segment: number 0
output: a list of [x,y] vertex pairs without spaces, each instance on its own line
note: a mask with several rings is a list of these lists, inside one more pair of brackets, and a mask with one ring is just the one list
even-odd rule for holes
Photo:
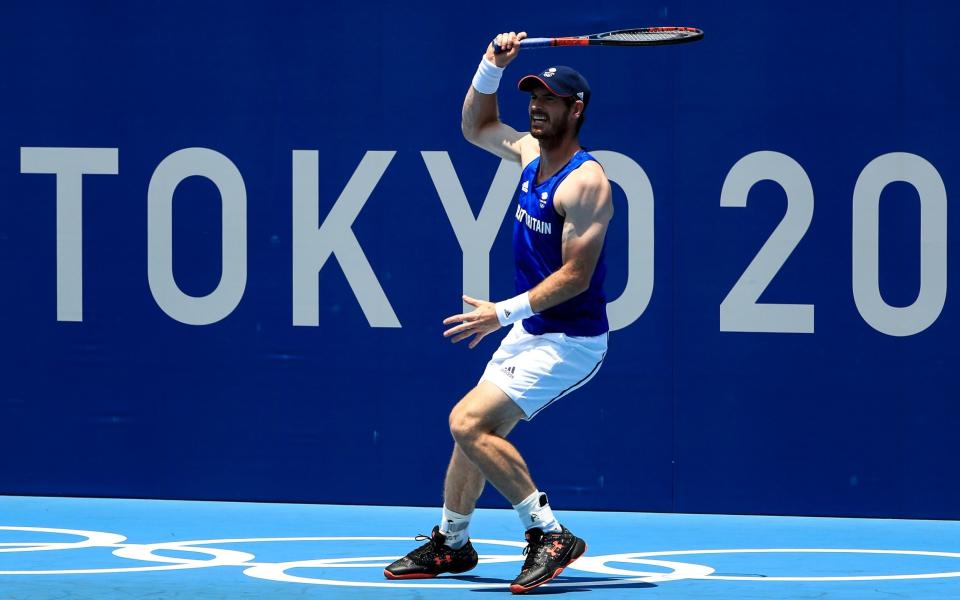
[[[947,198],[944,183],[936,169],[922,157],[907,153],[889,153],[876,158],[865,167],[857,181],[853,196],[853,294],[856,305],[863,319],[876,330],[891,336],[909,336],[923,331],[935,322],[944,307],[947,287]],[[897,181],[908,182],[918,191],[920,202],[920,287],[917,298],[911,306],[897,307],[888,305],[881,296],[879,286],[879,217],[881,193],[888,184]]]

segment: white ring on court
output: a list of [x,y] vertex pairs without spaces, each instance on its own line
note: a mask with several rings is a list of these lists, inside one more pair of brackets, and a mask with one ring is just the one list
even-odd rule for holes
[[[775,553],[837,553],[860,554],[883,554],[929,556],[953,558],[960,558],[960,553],[931,551],[868,549],[798,549],[718,549],[646,552],[621,555],[621,562],[627,562],[653,556],[673,556],[699,554]],[[702,575],[695,578],[731,581],[813,581],[828,582],[851,581],[896,580],[926,579],[960,577],[960,571],[949,572],[890,575],[840,576],[748,576]]]
[[0,552],[52,551],[59,550],[109,546],[125,541],[126,537],[118,534],[103,532],[53,528],[9,526],[0,526],[0,530],[45,533],[79,536],[86,539],[75,542],[16,542],[0,543]]
[[[209,561],[166,557],[155,557],[154,562],[167,562],[172,564],[137,567],[41,570],[8,570],[0,571],[0,575],[53,575],[76,574],[94,574],[172,570],[237,564],[245,562],[253,558],[250,554],[231,550],[180,548],[179,550],[211,555],[215,558]],[[8,526],[0,526],[0,530],[51,533],[80,536],[86,538],[78,542],[56,543],[10,542],[1,544],[0,552],[50,551],[100,547],[120,547],[113,553],[123,558],[123,552],[128,549],[121,543],[128,538],[118,534],[103,532],[49,528]],[[140,545],[132,544],[128,548],[136,548]]]

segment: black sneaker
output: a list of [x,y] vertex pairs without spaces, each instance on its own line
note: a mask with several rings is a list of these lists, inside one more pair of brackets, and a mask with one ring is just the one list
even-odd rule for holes
[[562,572],[564,568],[583,555],[587,547],[583,540],[575,536],[563,526],[560,532],[544,533],[539,527],[526,531],[527,546],[524,551],[527,557],[520,573],[510,586],[510,591],[515,594],[525,593],[553,579]]
[[419,535],[415,538],[417,541],[428,540],[427,543],[412,551],[402,558],[394,562],[384,569],[384,576],[388,579],[411,579],[432,578],[442,573],[462,573],[472,569],[478,564],[478,556],[470,541],[457,550],[445,545],[446,537],[439,532],[439,526],[435,526],[430,537]]

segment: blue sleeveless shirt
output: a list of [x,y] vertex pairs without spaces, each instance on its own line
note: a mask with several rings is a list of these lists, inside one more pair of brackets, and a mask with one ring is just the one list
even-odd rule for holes
[[[517,293],[522,293],[533,288],[562,265],[562,239],[563,219],[554,209],[554,195],[561,182],[585,161],[595,161],[594,157],[580,149],[560,171],[540,184],[536,183],[540,157],[536,158],[524,169],[518,194],[513,232],[513,245],[516,268],[515,281]],[[587,290],[571,299],[522,321],[523,328],[531,334],[558,333],[574,336],[594,336],[603,334],[609,330],[606,312],[606,299],[603,288],[606,271],[604,251],[602,250]]]

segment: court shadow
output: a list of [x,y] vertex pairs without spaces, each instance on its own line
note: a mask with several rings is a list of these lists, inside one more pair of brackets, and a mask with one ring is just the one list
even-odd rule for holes
[[[621,578],[585,577],[568,577],[560,576],[553,580],[552,584],[563,583],[563,587],[548,586],[535,589],[524,595],[547,595],[580,592],[588,592],[612,589],[637,589],[658,587],[654,584],[645,582],[629,582]],[[509,582],[502,579],[474,576],[452,576],[444,579],[458,580],[468,583],[501,583],[506,586],[502,588],[481,588],[469,590],[472,592],[487,593],[509,593]],[[623,580],[622,584],[612,583]]]

